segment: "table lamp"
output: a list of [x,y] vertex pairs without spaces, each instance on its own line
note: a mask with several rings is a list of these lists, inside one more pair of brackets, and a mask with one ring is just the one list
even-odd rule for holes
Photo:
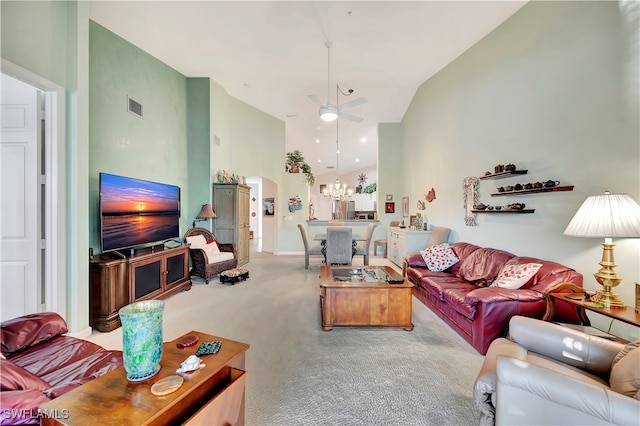
[[195,227],[196,221],[200,221],[210,219],[217,218],[217,216],[209,204],[204,204],[193,222],[192,227],[196,228]]
[[612,288],[618,285],[622,279],[615,271],[614,251],[613,237],[626,238],[635,238],[640,237],[640,205],[626,194],[612,194],[607,190],[603,195],[589,196],[580,207],[564,231],[564,235],[568,235],[581,237],[604,238],[602,259],[599,263],[602,268],[594,274],[596,281],[604,287],[591,297],[592,301],[601,303],[606,307],[625,307],[618,295],[612,292]]

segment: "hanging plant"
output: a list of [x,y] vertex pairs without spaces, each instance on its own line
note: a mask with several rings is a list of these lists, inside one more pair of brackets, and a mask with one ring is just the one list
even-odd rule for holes
[[301,172],[305,174],[305,181],[310,185],[314,185],[315,179],[311,171],[311,166],[304,161],[304,157],[301,151],[295,150],[286,154],[285,169],[288,173],[297,173]]
[[371,194],[377,191],[377,185],[375,182],[367,186],[363,189],[363,193],[370,194]]

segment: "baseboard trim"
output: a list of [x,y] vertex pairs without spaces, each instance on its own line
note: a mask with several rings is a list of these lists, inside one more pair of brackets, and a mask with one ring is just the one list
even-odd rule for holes
[[92,335],[92,328],[88,327],[84,329],[80,331],[71,333],[67,333],[66,335],[77,338],[84,339]]

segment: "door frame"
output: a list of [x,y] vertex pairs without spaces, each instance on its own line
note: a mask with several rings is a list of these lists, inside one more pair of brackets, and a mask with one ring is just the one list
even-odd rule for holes
[[45,156],[46,179],[43,203],[45,215],[43,221],[45,230],[44,237],[44,266],[43,270],[44,306],[39,303],[43,310],[58,312],[61,316],[66,317],[66,216],[67,209],[65,185],[66,181],[65,154],[66,141],[65,130],[66,92],[65,88],[15,64],[1,57],[0,72],[19,80],[45,92],[45,108],[47,115],[45,120],[43,152]]

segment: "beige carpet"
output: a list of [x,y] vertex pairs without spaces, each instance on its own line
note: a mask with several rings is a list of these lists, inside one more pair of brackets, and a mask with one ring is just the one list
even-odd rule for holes
[[[472,387],[483,357],[414,297],[413,304],[414,332],[397,329],[337,328],[330,332],[321,332],[319,306],[319,274],[320,258],[312,258],[310,270],[304,270],[304,256],[276,256],[254,252],[245,268],[251,272],[249,280],[232,286],[213,281],[208,285],[196,278],[191,291],[179,293],[165,300],[164,341],[171,340],[192,330],[196,330],[251,344],[247,356],[246,420],[248,425],[468,425],[478,424],[479,413],[473,404]],[[110,349],[121,349],[121,328],[109,333],[94,333],[89,339]],[[371,265],[392,264],[380,257],[370,257]],[[358,257],[354,264],[362,264],[362,257]]]

